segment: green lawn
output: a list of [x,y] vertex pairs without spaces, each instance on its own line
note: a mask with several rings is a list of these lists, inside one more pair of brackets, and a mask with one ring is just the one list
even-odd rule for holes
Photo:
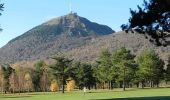
[[104,90],[90,91],[84,95],[82,91],[72,92],[63,94],[61,93],[41,93],[19,94],[13,94],[15,95],[7,94],[8,95],[1,94],[0,96],[0,100],[170,100],[170,88],[161,88],[157,89],[131,89],[124,92],[118,89],[117,89],[113,91]]

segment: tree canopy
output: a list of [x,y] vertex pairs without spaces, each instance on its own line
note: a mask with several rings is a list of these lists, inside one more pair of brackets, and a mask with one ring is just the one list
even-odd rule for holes
[[138,10],[134,10],[130,9],[131,17],[129,19],[129,23],[127,24],[123,24],[121,27],[123,31],[124,29],[127,33],[130,30],[134,31],[134,30],[140,33],[145,34],[148,39],[152,42],[158,46],[165,46],[169,44],[170,42],[170,41],[167,40],[167,37],[169,37],[170,29],[170,1],[168,0],[150,0],[148,1],[144,0],[143,7],[137,6],[138,8]]
[[137,73],[138,73],[139,77],[142,82],[147,81],[151,81],[149,82],[151,87],[153,87],[153,85],[155,85],[159,84],[160,80],[163,76],[164,63],[155,52],[156,51],[151,50],[149,51],[147,50],[143,52],[138,56],[137,61],[138,66],[139,64],[139,69]]
[[[3,3],[2,4],[0,0],[0,16],[1,15],[2,15],[1,11],[2,12],[4,8],[4,4]],[[2,30],[1,27],[0,30]]]
[[49,67],[52,69],[52,73],[54,76],[58,76],[59,78],[60,81],[61,79],[62,87],[62,93],[64,93],[64,86],[66,83],[66,79],[69,77],[71,77],[73,72],[71,71],[73,71],[73,67],[71,65],[72,60],[69,59],[64,57],[65,56],[58,56],[51,58],[53,59],[57,62]]
[[135,56],[131,54],[131,52],[125,48],[123,47],[119,49],[114,52],[113,51],[112,58],[112,62],[116,68],[118,77],[118,81],[123,82],[123,90],[125,90],[125,88],[129,80],[130,82],[131,78],[132,80],[136,69],[134,58]]
[[[0,11],[2,11],[3,11],[4,5],[5,4],[0,4]],[[0,12],[0,16],[1,15],[3,14]],[[1,1],[0,0],[0,2],[1,2]]]

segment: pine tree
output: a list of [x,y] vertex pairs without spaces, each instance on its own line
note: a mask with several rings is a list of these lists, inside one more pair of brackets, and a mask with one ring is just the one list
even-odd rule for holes
[[[1,13],[4,9],[4,4],[2,2],[0,5],[0,12],[1,10],[0,15],[2,15],[2,13]],[[1,27],[0,30],[1,31],[2,31]],[[1,1],[0,0],[0,2],[1,2]]]
[[118,77],[118,81],[123,82],[123,90],[125,90],[126,85],[128,85],[127,83],[132,79],[134,78],[134,74],[136,69],[134,58],[135,56],[130,53],[130,51],[123,47],[119,49],[114,52],[113,51],[112,58],[112,62],[114,66],[117,73],[116,73]]
[[52,74],[60,79],[62,84],[62,93],[64,93],[65,88],[66,80],[69,76],[70,78],[73,72],[73,69],[71,65],[72,60],[69,60],[69,59],[62,56],[58,56],[51,58],[53,59],[57,62],[49,67],[52,69]]
[[78,89],[83,89],[83,87],[88,87],[86,88],[91,89],[92,86],[94,86],[96,81],[93,75],[94,72],[91,64],[77,62],[73,65],[75,70],[74,71],[75,77],[74,78],[76,82],[76,85],[80,88]]
[[112,85],[111,82],[113,79],[114,77],[115,79],[115,73],[114,66],[112,64],[111,59],[111,55],[108,49],[106,49],[102,51],[100,55],[98,60],[97,61],[98,65],[95,70],[96,76],[97,77],[99,81],[103,83],[103,88],[105,88],[105,82],[107,82],[109,87],[107,88],[111,89]]
[[170,57],[169,55],[168,62],[168,63],[165,70],[165,79],[166,83],[170,81]]
[[42,87],[40,83],[41,83],[41,78],[43,75],[43,70],[44,70],[46,65],[44,61],[41,60],[39,61],[38,62],[34,64],[35,70],[34,71],[33,80],[35,91],[42,91],[42,88],[40,87]]
[[159,81],[162,79],[163,75],[164,68],[164,64],[163,62],[155,52],[156,51],[151,50],[147,50],[143,52],[137,57],[137,63],[139,66],[138,74],[142,83],[142,87],[144,87],[144,82],[150,81],[148,82],[150,82],[150,86],[153,87],[155,85],[159,86],[157,85],[159,85]]
[[4,64],[6,65],[2,65],[1,67],[3,75],[3,90],[6,94],[7,91],[9,91],[10,84],[9,83],[9,78],[11,74],[13,69],[11,67],[9,64]]
[[124,24],[120,27],[122,27],[122,30],[128,31],[129,30],[134,30],[140,33],[141,34],[145,34],[148,39],[152,42],[158,46],[164,46],[168,45],[169,41],[165,38],[169,37],[170,29],[170,1],[168,0],[149,0],[149,2],[148,2],[145,0],[144,1],[144,7],[140,7],[138,4],[138,10],[130,10],[131,16],[128,24]]

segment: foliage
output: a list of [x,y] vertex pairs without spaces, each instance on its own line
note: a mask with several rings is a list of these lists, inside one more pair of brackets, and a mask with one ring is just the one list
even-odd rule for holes
[[61,80],[62,86],[62,93],[64,93],[64,85],[66,84],[66,80],[67,78],[72,76],[73,74],[73,67],[71,65],[72,60],[69,60],[69,59],[62,56],[58,56],[51,58],[53,59],[57,62],[49,67],[52,69],[51,72],[54,76],[59,77],[59,80]]
[[170,81],[170,55],[168,58],[168,63],[165,70],[165,80],[166,82]]
[[121,26],[123,30],[127,30],[134,29],[139,32],[145,34],[147,34],[147,37],[150,36],[149,40],[159,46],[164,45],[164,46],[168,45],[168,41],[169,42],[166,38],[170,36],[168,34],[170,31],[170,4],[169,0],[149,0],[149,2],[148,2],[145,0],[144,1],[144,8],[138,5],[138,10],[130,10],[131,16],[129,20],[129,24],[124,24]]
[[[0,3],[0,16],[1,15],[2,15],[1,11],[2,12],[4,8],[4,4],[2,3]],[[1,31],[2,31],[1,27],[0,30]],[[1,1],[0,0],[0,2],[1,2]]]
[[[105,81],[112,80],[113,79],[113,75],[111,74],[115,71],[112,71],[112,70],[111,55],[108,50],[103,50],[98,60],[97,59],[98,66],[96,70],[97,76],[99,81],[104,82]],[[111,71],[111,73],[109,72],[107,71]]]
[[156,53],[152,50],[148,51],[150,50],[147,50],[145,51],[139,55],[138,59],[137,57],[137,62],[139,66],[138,74],[141,81],[143,82],[144,81],[148,81],[148,79],[151,83],[151,87],[152,86],[152,82],[154,82],[153,86],[155,84],[159,84],[160,79],[162,79],[163,75],[164,68],[164,64],[163,62]]
[[73,78],[68,78],[70,79],[67,79],[67,84],[66,82],[67,86],[67,91],[73,91],[75,87],[75,80],[71,79]]
[[9,64],[4,64],[6,65],[2,65],[1,68],[3,75],[3,87],[2,87],[5,93],[8,91],[9,91],[10,84],[9,83],[9,78],[11,74],[13,69],[11,67]]
[[135,56],[130,53],[130,51],[123,47],[119,49],[114,52],[113,51],[112,58],[112,62],[115,68],[117,76],[118,76],[117,79],[117,81],[122,82],[123,82],[123,85],[125,91],[125,87],[129,81],[131,81],[134,77],[134,76],[136,69],[134,58]]
[[83,89],[84,86],[89,88],[90,89],[94,84],[95,86],[95,83],[96,81],[94,76],[93,75],[94,72],[92,66],[89,64],[77,62],[76,61],[73,65],[75,69],[74,73],[75,71],[75,79],[76,83],[79,88],[79,89]]
[[43,70],[45,66],[46,65],[44,61],[38,61],[38,62],[34,64],[35,69],[34,72],[35,70],[33,77],[33,81],[35,90],[37,91],[41,91],[41,89],[40,85],[41,87],[40,82],[41,78],[43,74]]
[[30,73],[27,72],[24,77],[25,81],[25,87],[28,92],[33,91],[33,87],[32,78],[30,74]]
[[29,69],[25,67],[24,69],[23,66],[23,65],[19,63],[16,63],[11,65],[14,70],[15,70],[14,73],[15,73],[17,78],[16,77],[18,88],[17,86],[17,90],[13,92],[19,92],[19,93],[24,91],[28,91],[26,90],[25,89],[25,78],[24,80],[25,73],[28,69],[29,71]]
[[50,77],[49,76],[48,70],[45,66],[43,69],[43,71],[40,81],[40,87],[42,91],[46,92],[47,91],[49,87],[48,88],[49,82],[50,78],[49,80]]
[[[116,73],[115,75],[116,71],[115,68],[112,63],[111,59],[111,55],[109,51],[107,50],[109,49],[106,49],[102,51],[100,55],[98,60],[97,61],[97,65],[95,69],[94,67],[95,72],[95,76],[99,82],[103,83],[103,85],[104,85],[106,81],[107,82],[111,85],[109,85],[109,89],[111,89],[112,85],[113,84],[110,84],[113,79],[114,81],[116,77]],[[104,86],[102,87],[104,88]]]
[[50,89],[52,92],[56,92],[59,91],[59,88],[58,84],[56,80],[52,80],[51,83]]
[[100,88],[107,89],[105,88],[111,89],[118,86],[122,88],[130,88],[134,86],[135,83],[139,88],[141,82],[142,87],[152,86],[150,87],[159,86],[160,81],[165,80],[167,83],[169,80],[169,63],[166,69],[164,69],[164,63],[155,52],[154,50],[146,50],[136,57],[128,50],[124,46],[111,54],[108,49],[103,50],[100,55],[95,64],[84,63],[71,60],[66,57],[62,56],[56,56],[52,58],[53,62],[49,63],[44,61],[37,61],[31,69],[29,62],[27,66],[26,65],[19,63],[14,64],[10,66],[9,64],[3,65],[0,70],[0,88],[5,92],[24,92],[28,91],[29,92],[36,91],[45,92],[49,90],[53,91],[57,91],[60,89],[62,89],[63,94],[66,86],[67,91],[72,91],[76,85],[79,89],[83,89],[83,87],[87,87],[89,89],[102,89]]
[[[3,11],[4,7],[4,4],[2,2],[0,5],[0,11]],[[0,13],[1,16],[3,14],[1,13]],[[0,0],[0,2],[1,2],[1,1]]]
[[9,83],[10,85],[9,90],[13,92],[14,93],[16,91],[18,91],[19,86],[18,82],[19,83],[18,81],[18,77],[14,69],[13,69],[9,77]]

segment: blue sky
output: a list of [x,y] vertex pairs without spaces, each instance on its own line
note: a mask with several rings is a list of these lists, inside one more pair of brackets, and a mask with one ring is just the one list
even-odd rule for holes
[[0,16],[0,20],[1,28],[3,28],[3,30],[0,34],[0,48],[4,45],[9,41],[14,38],[22,34],[32,28],[52,18],[58,17],[69,13],[69,5],[71,2],[72,6],[72,10],[78,14],[78,15],[86,18],[94,22],[107,25],[111,27],[113,30],[118,31],[120,30],[120,25],[124,23],[127,23],[130,16],[129,8],[136,9],[138,4],[141,5],[143,1],[144,0],[1,0],[1,2],[5,3],[5,8],[3,13],[2,11],[2,16]]

